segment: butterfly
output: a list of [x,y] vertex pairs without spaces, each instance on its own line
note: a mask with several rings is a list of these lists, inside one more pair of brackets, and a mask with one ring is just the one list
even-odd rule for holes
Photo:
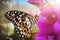
[[6,18],[14,24],[16,28],[17,32],[18,33],[20,37],[24,37],[31,33],[32,28],[33,28],[35,23],[36,23],[38,17],[37,16],[33,17],[33,16],[25,12],[20,11],[16,10],[10,10],[12,11],[8,11],[4,14]]

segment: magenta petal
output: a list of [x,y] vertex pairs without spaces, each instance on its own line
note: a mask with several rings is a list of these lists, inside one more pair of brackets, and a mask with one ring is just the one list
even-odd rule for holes
[[42,35],[40,34],[36,34],[35,36],[35,40],[47,40],[47,36]]
[[52,40],[54,39],[50,36],[48,36],[48,40]]
[[41,4],[39,3],[43,0],[28,0],[29,3],[36,4]]
[[37,25],[40,31],[40,33],[45,33],[46,32],[45,27],[44,25],[43,25],[45,21],[46,20],[42,17],[38,20]]
[[60,40],[60,33],[58,36],[58,40]]
[[60,33],[60,23],[56,22],[54,25],[55,32]]

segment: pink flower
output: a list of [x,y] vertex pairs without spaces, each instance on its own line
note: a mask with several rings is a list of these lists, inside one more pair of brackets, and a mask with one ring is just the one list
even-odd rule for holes
[[[49,33],[50,33],[54,31],[53,26],[53,25],[57,20],[56,13],[54,9],[50,7],[46,7],[42,12],[40,15],[41,16],[38,21],[37,24],[40,29],[40,31],[41,32],[44,33],[42,32]],[[43,30],[45,31],[41,31],[41,30]],[[48,30],[48,28],[49,28],[49,29]]]
[[[39,33],[35,35],[35,40],[42,40],[40,39],[45,40],[49,39],[50,40],[50,39],[53,40],[52,34],[53,35],[54,34],[55,35],[54,31],[55,33],[55,31],[53,26],[56,21],[57,21],[57,17],[56,12],[52,7],[47,7],[43,9],[41,14],[39,15],[39,19],[37,23],[38,26],[40,31]],[[50,37],[50,35],[51,35],[51,36]],[[40,37],[40,38],[39,39],[39,37]],[[48,37],[48,38],[47,39],[47,37]]]
[[57,20],[55,24],[54,23],[54,28],[55,32],[58,36],[58,40],[60,40],[60,4],[56,4],[58,5],[55,5],[55,9],[57,13]]
[[[44,9],[43,5],[44,5],[42,1],[43,0],[29,0],[28,2],[37,6],[37,8],[38,6],[41,11],[42,11],[41,14],[39,15],[39,19],[37,23],[38,27],[40,31],[40,32],[35,35],[35,40],[60,40],[60,4],[55,6],[56,7],[51,8],[53,7],[45,7]],[[42,9],[43,9],[44,10],[42,10]]]

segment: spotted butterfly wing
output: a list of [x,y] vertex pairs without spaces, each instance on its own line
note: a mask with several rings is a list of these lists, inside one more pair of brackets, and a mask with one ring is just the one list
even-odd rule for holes
[[33,16],[27,13],[21,11],[13,10],[11,11],[9,11],[5,13],[5,17],[13,23],[16,27],[17,33],[20,35],[18,36],[24,37],[28,35],[30,32],[31,34],[31,29],[33,26]]

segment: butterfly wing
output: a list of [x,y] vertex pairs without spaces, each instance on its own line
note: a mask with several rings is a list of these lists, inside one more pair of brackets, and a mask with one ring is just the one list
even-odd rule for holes
[[19,36],[23,37],[28,35],[30,33],[31,29],[31,27],[33,27],[32,23],[33,25],[33,17],[31,15],[21,11],[13,10],[11,11],[9,11],[5,13],[5,17],[13,23],[16,27],[17,32],[19,35]]

